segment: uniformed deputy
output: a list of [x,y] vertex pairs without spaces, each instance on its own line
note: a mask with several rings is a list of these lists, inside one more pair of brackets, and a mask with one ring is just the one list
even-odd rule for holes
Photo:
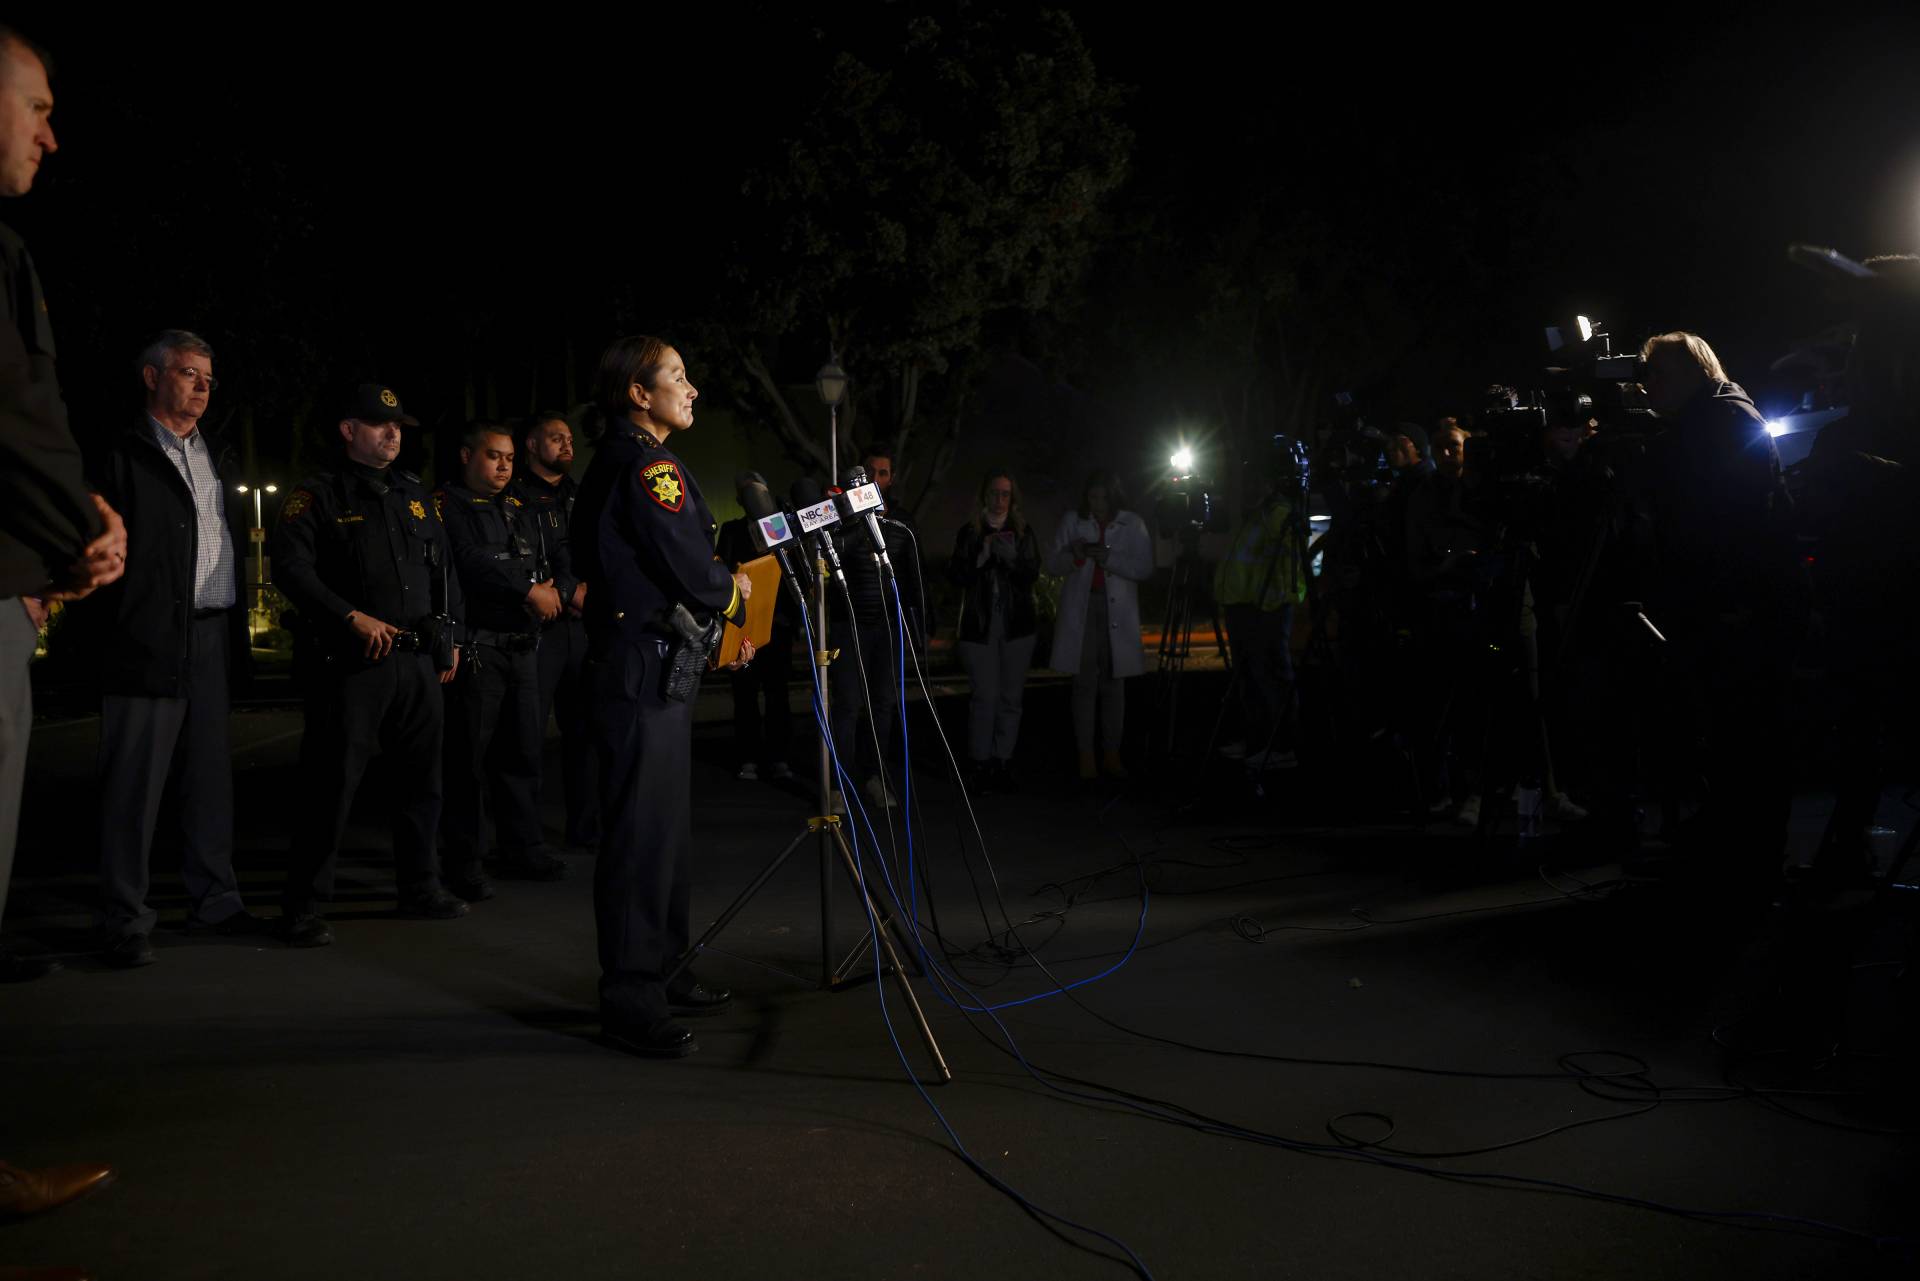
[[603,836],[595,883],[603,1033],[621,1047],[655,1057],[680,1057],[695,1048],[690,1032],[671,1017],[718,1012],[731,997],[683,972],[670,991],[661,980],[689,941],[690,756],[693,703],[672,696],[666,682],[677,649],[685,643],[671,621],[679,605],[704,622],[717,612],[738,621],[751,585],[714,559],[713,521],[693,477],[666,444],[672,433],[691,428],[696,395],[679,353],[656,337],[636,336],[618,339],[602,354],[595,399],[608,424],[583,483],[573,518],[571,544],[575,569],[588,584],[585,613],[596,738],[600,753]]
[[391,466],[401,447],[401,425],[417,426],[388,387],[363,383],[344,399],[337,428],[345,450],[340,467],[304,480],[284,502],[271,544],[276,582],[298,611],[307,710],[300,763],[308,803],[294,830],[282,929],[292,946],[324,946],[333,938],[316,905],[332,896],[337,848],[356,790],[372,758],[391,755],[399,790],[393,832],[401,915],[437,919],[464,916],[468,905],[444,891],[434,844],[441,808],[443,697],[438,685],[452,680],[460,659],[454,641],[463,609],[444,528],[418,478]]
[[568,845],[596,851],[600,840],[597,765],[592,736],[590,702],[584,671],[587,647],[583,613],[586,588],[574,571],[569,544],[569,526],[580,484],[569,473],[574,461],[573,433],[563,413],[548,410],[526,420],[517,443],[519,447],[509,491],[530,512],[545,547],[551,579],[566,608],[542,627],[538,654],[540,706],[539,723],[543,732],[550,716],[557,714],[561,743]]
[[508,489],[515,458],[512,436],[502,424],[476,423],[467,429],[461,451],[462,483],[449,483],[434,492],[434,503],[444,521],[466,611],[464,664],[448,691],[446,730],[446,805],[441,819],[447,884],[454,894],[472,903],[494,894],[483,867],[488,801],[492,802],[504,872],[537,880],[564,879],[567,863],[546,850],[539,809],[543,723],[540,717],[537,656],[541,624],[560,615],[562,600],[547,569],[535,516]]

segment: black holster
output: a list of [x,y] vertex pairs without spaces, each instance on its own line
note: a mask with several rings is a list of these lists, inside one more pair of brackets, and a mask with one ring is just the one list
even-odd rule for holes
[[662,693],[664,698],[679,702],[690,702],[696,696],[711,655],[720,643],[724,627],[724,618],[716,612],[704,626],[684,605],[675,605],[666,619],[675,639],[663,675]]

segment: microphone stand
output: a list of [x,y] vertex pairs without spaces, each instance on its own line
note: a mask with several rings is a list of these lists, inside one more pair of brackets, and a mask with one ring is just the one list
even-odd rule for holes
[[[876,942],[887,958],[884,969],[891,974],[910,1011],[935,1070],[934,1084],[949,1083],[954,1077],[908,978],[923,973],[916,960],[911,965],[901,956],[913,957],[909,922],[905,925],[877,898],[845,833],[842,816],[832,813],[833,770],[827,726],[831,726],[827,670],[838,654],[828,647],[826,582],[829,570],[823,549],[825,534],[816,546],[809,642],[822,727],[817,752],[817,812],[805,820],[804,828],[773,857],[677,961],[662,982],[670,985],[810,838],[817,841],[821,923],[821,988],[836,992],[865,980],[847,976],[870,942]],[[859,945],[837,966],[833,957],[832,894],[836,859],[866,907],[871,925]],[[805,591],[792,575],[781,575],[805,610]]]

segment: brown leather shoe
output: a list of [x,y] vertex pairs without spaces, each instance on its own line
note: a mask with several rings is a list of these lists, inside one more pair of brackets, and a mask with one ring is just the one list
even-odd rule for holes
[[70,1201],[102,1186],[113,1178],[112,1167],[96,1164],[70,1164],[37,1171],[23,1169],[0,1162],[0,1217],[23,1217],[39,1213]]

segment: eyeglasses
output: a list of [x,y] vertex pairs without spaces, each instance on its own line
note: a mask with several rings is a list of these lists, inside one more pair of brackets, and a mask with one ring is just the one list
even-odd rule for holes
[[168,372],[176,374],[198,386],[203,384],[209,392],[217,390],[219,383],[217,379],[196,369],[189,367],[170,367]]

